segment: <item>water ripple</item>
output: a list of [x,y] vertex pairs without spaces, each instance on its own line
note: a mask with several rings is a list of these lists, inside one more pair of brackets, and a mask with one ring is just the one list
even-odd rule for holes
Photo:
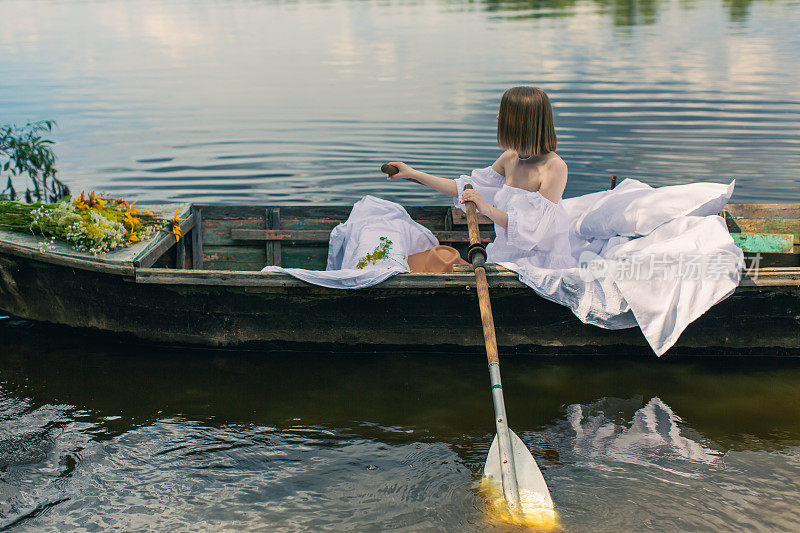
[[[55,118],[60,174],[74,189],[98,189],[148,202],[187,200],[228,203],[351,203],[367,193],[410,204],[447,203],[439,194],[410,185],[384,182],[378,169],[385,160],[402,159],[449,178],[490,163],[497,155],[494,118],[502,89],[515,84],[537,84],[548,90],[555,107],[561,154],[571,169],[567,197],[606,188],[610,175],[644,178],[656,185],[737,178],[735,201],[800,201],[797,172],[800,167],[800,71],[785,68],[797,54],[800,8],[796,2],[692,3],[605,4],[597,2],[533,6],[528,2],[299,2],[202,2],[202,9],[186,2],[103,2],[99,11],[87,3],[41,2],[49,8],[33,15],[26,1],[8,0],[3,5],[8,20],[36,20],[25,33],[9,30],[0,35],[0,75],[10,83],[0,86],[6,121]],[[381,23],[392,19],[393,31],[386,36]],[[501,34],[506,46],[491,46]]]

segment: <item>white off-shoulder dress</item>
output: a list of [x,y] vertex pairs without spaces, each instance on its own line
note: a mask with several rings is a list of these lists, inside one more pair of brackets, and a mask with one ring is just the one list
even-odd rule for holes
[[[638,326],[657,355],[661,355],[674,344],[687,326],[712,306],[729,296],[739,283],[742,252],[733,242],[721,217],[715,215],[733,194],[733,185],[702,183],[654,188],[636,180],[626,179],[617,188],[553,203],[539,193],[508,186],[504,176],[488,166],[457,178],[458,198],[453,200],[457,208],[464,209],[460,201],[464,186],[470,183],[487,202],[508,214],[507,229],[495,224],[496,238],[487,248],[487,261],[500,264],[516,272],[520,280],[542,297],[569,307],[582,322],[609,329],[619,329]],[[712,275],[694,276],[684,274],[690,263],[696,271]]]
[[538,192],[532,192],[507,185],[505,177],[490,167],[474,170],[469,176],[463,175],[455,180],[459,194],[454,199],[454,205],[464,211],[464,204],[460,204],[465,184],[469,184],[480,193],[485,201],[508,215],[507,229],[495,224],[496,239],[486,247],[488,261],[496,263],[512,262],[542,268],[560,269],[576,267],[579,262],[572,256],[569,238],[570,220],[561,203],[553,203]]

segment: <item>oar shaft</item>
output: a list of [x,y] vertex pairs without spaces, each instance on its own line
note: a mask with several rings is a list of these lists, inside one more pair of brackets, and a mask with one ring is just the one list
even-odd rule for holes
[[501,482],[505,499],[510,510],[515,511],[520,510],[520,501],[516,471],[516,467],[512,450],[510,431],[507,421],[499,366],[499,362],[489,362],[489,369],[492,397],[493,401],[500,459]]
[[[485,252],[482,248],[477,217],[477,209],[474,202],[466,202],[466,208],[470,245],[481,247],[477,254],[471,254],[471,259],[476,280],[478,298],[487,355],[488,363],[499,363],[497,344],[493,317],[486,274],[484,266]],[[466,185],[464,189],[471,189],[471,185]]]
[[[504,496],[510,510],[514,512],[520,510],[520,502],[516,472],[512,450],[509,427],[507,421],[499,365],[499,360],[496,337],[486,274],[484,265],[485,259],[485,252],[482,248],[477,217],[477,210],[474,202],[465,202],[471,248],[470,255],[476,280],[477,290],[489,369],[492,397],[494,406],[501,471],[501,479]],[[464,189],[472,187],[468,184]]]
[[485,340],[486,352],[489,363],[499,363],[499,359],[493,317],[485,268],[481,266],[474,269],[476,281],[480,312]]

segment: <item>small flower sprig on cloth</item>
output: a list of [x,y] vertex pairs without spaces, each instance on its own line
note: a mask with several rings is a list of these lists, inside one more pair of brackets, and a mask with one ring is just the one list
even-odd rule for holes
[[358,269],[362,269],[371,264],[375,264],[379,261],[388,257],[390,253],[392,242],[388,237],[380,237],[380,242],[373,252],[366,254],[356,265]]

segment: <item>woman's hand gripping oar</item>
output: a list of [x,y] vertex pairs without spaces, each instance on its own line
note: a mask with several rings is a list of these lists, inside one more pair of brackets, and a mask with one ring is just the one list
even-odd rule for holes
[[[399,172],[399,170],[397,166],[387,163],[386,163],[381,166],[381,171],[389,176],[393,176]],[[418,180],[411,178],[403,178],[415,183],[422,184]]]
[[[472,264],[476,280],[478,297],[488,362],[497,434],[491,445],[484,469],[484,477],[490,482],[501,483],[505,501],[513,519],[545,527],[556,526],[552,500],[542,475],[533,457],[520,439],[508,426],[500,374],[498,352],[487,279],[485,269],[486,251],[480,239],[476,204],[468,200],[465,204],[466,209],[470,243],[468,258]],[[464,189],[472,189],[471,185],[467,184]]]

